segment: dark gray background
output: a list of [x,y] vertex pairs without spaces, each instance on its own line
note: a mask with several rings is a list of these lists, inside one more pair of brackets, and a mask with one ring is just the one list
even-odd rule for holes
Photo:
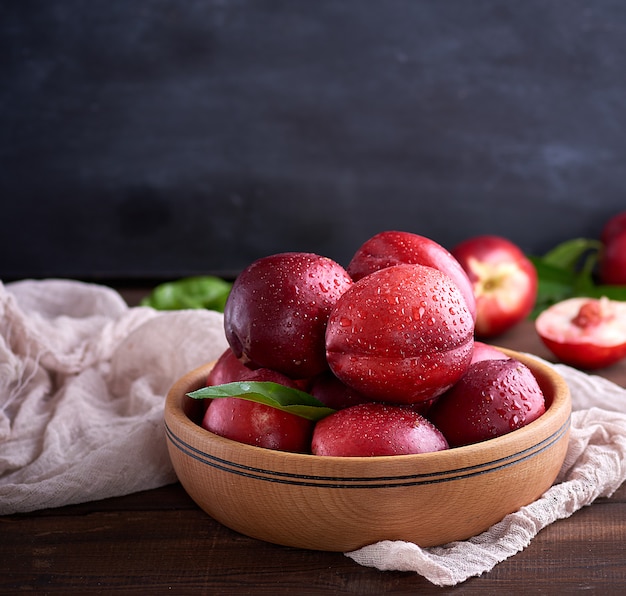
[[404,229],[429,236],[449,248],[473,234],[494,233],[509,237],[529,253],[541,253],[569,237],[598,235],[604,219],[626,207],[626,2],[569,0],[320,1],[22,0],[0,2],[0,197],[0,278],[63,276],[91,279],[170,278],[203,273],[233,274],[259,256],[286,250],[305,250],[327,255],[345,264],[362,241],[382,229]]

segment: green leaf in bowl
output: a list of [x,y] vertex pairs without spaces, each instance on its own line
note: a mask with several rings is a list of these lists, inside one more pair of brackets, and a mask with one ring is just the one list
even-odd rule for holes
[[317,421],[335,412],[335,410],[326,406],[320,401],[308,393],[276,383],[267,381],[242,381],[204,387],[188,394],[192,399],[213,399],[229,397],[236,397],[267,405],[302,417],[310,420]]

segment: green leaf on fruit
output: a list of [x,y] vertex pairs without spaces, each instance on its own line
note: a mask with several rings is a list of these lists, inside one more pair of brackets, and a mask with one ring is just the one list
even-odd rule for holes
[[204,387],[187,394],[192,399],[213,399],[229,397],[236,397],[267,405],[302,417],[315,422],[335,412],[313,396],[305,392],[276,383],[267,381],[243,381]]
[[215,276],[196,276],[165,283],[155,287],[151,293],[141,301],[141,306],[148,306],[158,310],[207,309],[223,312],[226,301],[232,287],[232,283]]
[[536,269],[538,276],[538,289],[536,303],[530,318],[535,318],[544,310],[556,303],[574,297],[582,297],[599,298],[603,296],[615,300],[626,300],[626,286],[620,286],[598,285],[594,276],[598,263],[602,242],[593,239],[577,238],[561,243],[541,257],[529,256]]

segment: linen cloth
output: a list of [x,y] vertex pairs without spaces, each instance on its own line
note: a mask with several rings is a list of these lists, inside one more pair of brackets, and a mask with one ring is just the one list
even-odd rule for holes
[[158,311],[144,307],[129,308],[118,293],[107,287],[66,280],[26,281],[0,285],[0,515],[30,511],[122,495],[166,485],[176,480],[168,455],[163,427],[163,406],[166,393],[175,380],[193,368],[218,357],[226,347],[221,314],[208,310]]
[[[193,368],[218,357],[226,348],[222,314],[204,310],[159,312],[147,307],[128,307],[120,295],[108,287],[67,280],[24,281],[3,285],[0,281],[0,516],[118,496],[165,485],[176,479],[168,457],[162,419],[165,395],[175,380]],[[451,586],[481,574],[525,548],[541,529],[602,497],[610,497],[626,478],[626,390],[602,378],[562,365],[552,365],[566,378],[572,394],[572,426],[567,455],[557,480],[542,497],[473,538],[432,549],[401,541],[384,541],[345,554],[359,564],[385,570],[416,572],[438,586]]]

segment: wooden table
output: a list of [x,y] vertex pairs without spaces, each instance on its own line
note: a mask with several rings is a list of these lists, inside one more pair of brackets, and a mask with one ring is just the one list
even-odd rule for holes
[[[139,594],[298,594],[439,594],[453,592],[460,594],[492,594],[498,592],[544,594],[583,592],[594,594],[624,593],[626,589],[626,486],[622,486],[611,499],[602,499],[541,531],[524,551],[496,566],[491,572],[449,589],[436,587],[416,573],[384,572],[358,565],[342,554],[293,549],[260,542],[230,531],[199,510],[178,484],[113,499],[0,518],[0,594],[22,593]],[[532,323],[524,323],[498,340],[499,345],[551,358],[536,336]],[[626,361],[600,373],[626,388]],[[138,293],[126,292],[130,304],[136,303]]]

